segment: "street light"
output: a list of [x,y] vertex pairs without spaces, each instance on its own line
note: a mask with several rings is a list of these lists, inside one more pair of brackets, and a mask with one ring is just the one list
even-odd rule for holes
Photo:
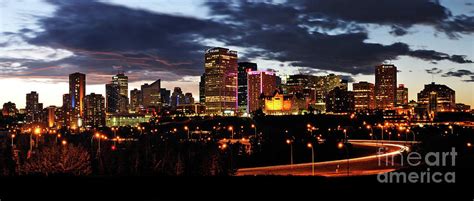
[[67,141],[66,140],[62,140],[62,142],[61,142],[63,146],[67,145]]
[[14,142],[15,134],[12,134],[11,137],[11,146],[13,147],[14,146]]
[[[101,133],[96,133],[95,136],[97,138],[98,142],[98,149],[97,153],[100,154],[101,144],[101,138],[105,139],[105,136],[100,134]],[[92,140],[91,141],[92,143]]]
[[254,133],[256,139],[257,137],[257,129],[254,123],[253,125],[252,123],[251,128],[254,128]]
[[449,129],[451,130],[451,135],[453,135],[453,126],[451,125],[449,125]]
[[[41,128],[37,127],[34,129],[35,139],[36,137],[35,146],[37,149],[38,147],[38,137],[41,133]],[[30,139],[31,141],[31,136]]]
[[312,144],[310,143],[308,143],[307,146],[309,148],[311,148],[312,154],[312,175],[313,177],[315,173],[314,172],[314,165],[315,167],[314,160],[314,148]]
[[344,133],[346,143],[347,141],[347,130],[345,129],[343,131]]
[[371,130],[371,131],[370,135],[372,140],[373,140],[373,127],[369,125],[367,125],[366,128]]
[[234,139],[234,130],[232,126],[229,126],[228,130],[231,131],[231,139]]
[[184,130],[188,131],[187,132],[187,137],[189,141],[190,138],[190,131],[188,127],[189,126],[184,126]]
[[347,163],[346,166],[347,176],[349,176],[349,152],[347,146],[347,144],[340,142],[339,142],[337,146],[338,146],[339,150],[340,149],[346,148],[345,149],[347,156],[346,155],[347,159],[346,158]]
[[[112,127],[112,131],[114,132],[114,138],[117,138],[116,132],[118,129],[119,128]],[[116,146],[116,141],[114,141],[114,146]]]
[[380,124],[379,125],[380,129],[381,127],[381,134],[382,146],[384,142],[383,143],[384,137],[384,126]]
[[290,144],[290,160],[291,168],[293,168],[293,150],[292,141],[289,139],[287,139],[286,142],[289,146]]

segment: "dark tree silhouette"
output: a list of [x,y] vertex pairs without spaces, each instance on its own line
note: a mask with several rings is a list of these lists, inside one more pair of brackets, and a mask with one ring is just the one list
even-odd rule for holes
[[75,146],[70,144],[65,146],[57,145],[50,147],[44,147],[38,151],[29,159],[19,168],[20,175],[67,175],[82,176],[89,175],[92,173],[90,157],[88,151],[84,148],[80,146]]

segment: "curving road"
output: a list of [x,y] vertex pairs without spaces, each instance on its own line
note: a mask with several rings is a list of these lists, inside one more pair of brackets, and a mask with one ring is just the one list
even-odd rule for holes
[[[400,167],[396,164],[391,164],[392,156],[400,154],[405,151],[409,151],[409,147],[404,145],[405,142],[395,141],[384,141],[383,145],[379,142],[368,140],[350,140],[350,143],[354,145],[354,147],[360,146],[367,147],[374,147],[374,154],[367,156],[355,158],[321,162],[314,163],[314,175],[317,176],[333,177],[338,176],[347,176],[370,175],[393,171]],[[304,176],[312,176],[312,163],[302,163],[304,164],[284,165],[271,166],[251,168],[243,168],[238,170],[236,176],[242,176],[269,175],[281,175]],[[378,147],[383,147],[387,150],[383,153],[377,153]],[[386,163],[387,159],[390,159],[388,164]]]

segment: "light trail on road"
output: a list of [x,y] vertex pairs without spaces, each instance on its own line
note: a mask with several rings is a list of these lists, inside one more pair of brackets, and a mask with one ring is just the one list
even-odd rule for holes
[[[314,163],[315,169],[315,175],[320,176],[325,176],[329,177],[334,176],[345,176],[368,175],[382,173],[396,170],[396,166],[394,165],[389,166],[379,165],[379,160],[409,151],[409,146],[403,145],[404,141],[384,141],[383,147],[387,148],[389,152],[381,154],[375,154],[367,156],[354,158],[320,162]],[[262,175],[281,175],[304,176],[308,176],[312,175],[312,163],[301,163],[303,164],[283,165],[249,168],[243,168],[238,170],[236,175],[239,176]],[[379,147],[380,143],[379,141],[365,140],[349,140],[353,145],[369,147]],[[349,166],[349,172],[346,171],[348,164]]]

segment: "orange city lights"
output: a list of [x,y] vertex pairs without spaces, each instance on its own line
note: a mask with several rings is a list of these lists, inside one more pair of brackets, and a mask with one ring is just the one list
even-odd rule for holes
[[341,142],[339,142],[337,146],[340,150],[341,149],[344,147],[344,144]]

